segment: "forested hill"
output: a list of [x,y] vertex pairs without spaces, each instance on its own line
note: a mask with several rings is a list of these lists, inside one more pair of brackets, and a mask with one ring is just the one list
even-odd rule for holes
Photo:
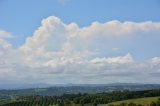
[[[1,100],[0,102],[0,106],[98,106],[102,104],[103,105],[111,103],[113,104],[113,102],[118,101],[126,100],[136,98],[154,97],[156,97],[158,101],[157,102],[147,103],[147,106],[160,106],[160,100],[159,98],[160,94],[160,90],[151,90],[135,91],[131,91],[125,90],[123,91],[119,91],[107,92],[91,94],[84,93],[84,94],[79,93],[77,94],[64,94],[61,96],[37,96],[39,95],[31,96],[22,96],[6,100]],[[140,104],[136,105],[135,103],[127,103],[127,105],[115,105],[118,106],[141,106],[144,104]],[[133,101],[134,100],[130,101],[133,102]]]
[[106,92],[122,90],[128,90],[133,91],[142,90],[159,89],[160,89],[160,85],[158,84],[111,84],[107,85],[103,84],[93,84],[91,85],[88,84],[84,85],[76,85],[60,86],[44,88],[35,88],[25,89],[9,90],[0,90],[0,99],[6,99],[18,96],[27,96],[34,95],[51,96],[59,96],[65,93],[68,94],[86,93],[93,94],[102,92]]

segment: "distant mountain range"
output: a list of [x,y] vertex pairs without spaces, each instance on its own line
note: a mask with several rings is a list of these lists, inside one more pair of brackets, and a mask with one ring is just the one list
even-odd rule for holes
[[[0,99],[4,99],[16,96],[36,95],[51,96],[55,96],[63,95],[65,93],[69,94],[78,93],[94,93],[107,92],[121,90],[132,90],[130,91],[137,90],[147,90],[156,89],[160,89],[160,84],[146,84],[128,83],[113,83],[111,84],[57,84],[50,86],[52,85],[43,84],[31,85],[17,86],[13,85],[12,89],[4,89],[1,85],[0,95]],[[6,86],[8,87],[12,86],[10,85],[11,86]]]
[[152,86],[152,85],[156,86],[160,86],[160,84],[149,84],[133,83],[117,83],[101,84],[74,84],[70,83],[66,84],[49,84],[41,83],[33,84],[29,84],[21,83],[23,84],[17,83],[0,83],[0,90],[5,89],[11,90],[16,89],[22,89],[37,88],[46,88],[50,87],[48,88],[53,87],[69,87],[73,86],[86,87],[96,87],[111,86]]

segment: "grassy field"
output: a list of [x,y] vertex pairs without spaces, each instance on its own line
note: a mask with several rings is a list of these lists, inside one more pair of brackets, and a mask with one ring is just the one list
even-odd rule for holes
[[126,100],[114,102],[108,104],[98,105],[99,106],[109,106],[111,104],[116,106],[122,103],[126,103],[127,104],[133,102],[131,103],[142,104],[146,105],[152,102],[153,101],[157,101],[158,99],[159,98],[160,98],[160,97],[145,97],[146,98],[142,98],[132,99]]

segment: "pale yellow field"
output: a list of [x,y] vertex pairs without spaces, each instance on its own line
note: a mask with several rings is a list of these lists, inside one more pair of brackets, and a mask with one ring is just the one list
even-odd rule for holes
[[146,105],[153,101],[157,101],[159,97],[144,97],[146,98],[142,98],[132,99],[126,100],[114,102],[108,104],[98,105],[99,106],[107,106],[111,104],[116,105],[114,106],[118,105],[122,103],[127,103],[125,104],[130,103],[132,103],[130,102],[138,104],[142,104]]

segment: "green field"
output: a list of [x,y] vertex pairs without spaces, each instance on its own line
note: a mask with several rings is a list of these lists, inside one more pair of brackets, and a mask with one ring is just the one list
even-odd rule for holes
[[107,106],[111,105],[111,104],[116,106],[122,103],[127,103],[125,104],[131,103],[142,104],[146,105],[152,102],[153,100],[154,102],[158,100],[158,98],[160,98],[160,97],[145,97],[145,98],[129,99],[129,100],[118,101],[107,104],[99,105],[97,106]]

